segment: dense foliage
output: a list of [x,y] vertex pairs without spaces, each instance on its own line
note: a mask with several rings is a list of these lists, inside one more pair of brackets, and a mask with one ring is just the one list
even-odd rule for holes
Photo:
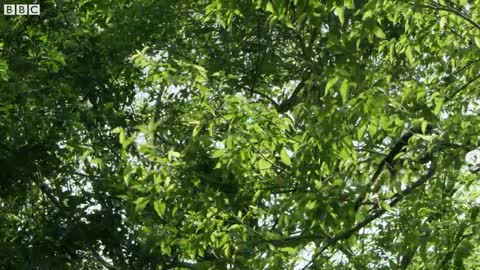
[[41,0],[41,16],[0,16],[0,224],[0,269],[480,269],[480,178],[480,99],[480,2],[476,0],[399,1],[385,0],[213,0],[209,1],[155,0],[92,0],[71,1]]

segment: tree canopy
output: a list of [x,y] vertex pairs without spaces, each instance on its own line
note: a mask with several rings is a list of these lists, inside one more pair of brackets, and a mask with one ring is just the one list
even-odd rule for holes
[[244,0],[139,0],[69,1],[41,0],[41,16],[0,16],[0,232],[0,269],[480,269],[480,98],[480,2],[476,0]]

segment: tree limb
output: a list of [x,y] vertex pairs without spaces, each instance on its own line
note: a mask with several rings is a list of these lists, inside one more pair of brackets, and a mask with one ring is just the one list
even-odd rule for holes
[[278,108],[279,106],[279,105],[274,99],[267,95],[252,88],[252,89],[249,90],[250,92],[258,95],[263,98],[267,100],[274,106],[276,107],[274,108]]
[[116,268],[108,262],[94,250],[92,248],[91,252],[94,258],[99,262],[106,268],[110,270],[115,270]]
[[[394,159],[403,149],[407,145],[409,140],[412,136],[421,132],[421,127],[414,127],[401,136],[400,138],[389,152],[378,165],[376,170],[370,182],[370,186],[373,186],[377,181],[386,164],[387,165],[391,165],[393,163]],[[364,201],[365,195],[358,197],[355,203],[354,208],[356,212],[360,207]],[[431,130],[432,128],[431,126],[427,126],[427,130]]]
[[[321,253],[329,247],[341,240],[345,240],[351,237],[355,233],[369,224],[384,214],[388,210],[381,208],[377,208],[375,211],[362,221],[357,223],[356,225],[351,228],[340,233],[332,237],[327,237],[324,235],[305,235],[305,234],[293,236],[278,240],[269,241],[270,244],[281,247],[293,246],[310,241],[320,240],[320,241],[324,240],[325,245],[321,248],[319,253]],[[406,196],[411,193],[417,188],[422,185],[431,177],[432,177],[435,171],[435,166],[432,164],[428,170],[428,172],[419,179],[403,190],[395,194],[392,198],[389,204],[390,207],[393,207],[397,204]]]
[[400,257],[400,260],[398,264],[398,269],[401,270],[406,270],[408,267],[412,262],[414,256],[417,251],[417,248],[419,247],[414,247],[412,248],[408,248],[404,251]]
[[449,96],[445,98],[445,102],[449,101],[455,97],[458,93],[466,89],[467,87],[480,78],[480,74],[478,75],[467,82],[466,83],[456,90]]
[[299,101],[298,96],[300,92],[304,87],[309,75],[306,75],[300,82],[296,87],[290,96],[290,97],[285,100],[280,104],[278,105],[277,110],[279,113],[283,113],[288,111],[298,104]]
[[[343,232],[327,240],[322,248],[313,256],[311,261],[305,268],[312,264],[314,260],[328,248],[336,243],[341,240],[345,240],[349,238],[358,231],[366,226],[387,212],[387,210],[382,208],[377,210],[369,216],[350,229]],[[435,166],[432,164],[429,169],[428,172],[410,186],[402,191],[398,193],[394,196],[392,200],[389,204],[390,207],[392,207],[399,203],[404,197],[411,193],[417,188],[425,183],[430,177],[434,175],[435,170]]]
[[[57,209],[63,212],[66,212],[68,208],[60,201],[53,195],[53,192],[51,188],[45,183],[40,184],[40,189],[48,198],[54,205]],[[92,248],[90,251],[91,255],[102,265],[106,268],[110,270],[113,270],[118,269],[104,259],[97,251]]]
[[428,8],[436,10],[440,10],[447,11],[453,13],[458,16],[470,23],[473,26],[479,30],[480,30],[480,24],[474,21],[462,12],[450,6],[447,6],[441,5],[437,3],[432,2],[432,3],[424,5],[420,5],[420,7],[424,8]]

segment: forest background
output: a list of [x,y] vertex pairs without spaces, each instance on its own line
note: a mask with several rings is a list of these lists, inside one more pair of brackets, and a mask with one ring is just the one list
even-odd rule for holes
[[234,1],[143,0],[66,1],[40,0],[41,16],[0,16],[0,269],[480,269],[479,229],[480,55],[480,2],[476,0],[401,1],[385,0],[276,0]]

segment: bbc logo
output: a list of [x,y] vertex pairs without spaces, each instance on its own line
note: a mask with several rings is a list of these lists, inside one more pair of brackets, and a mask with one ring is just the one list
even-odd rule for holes
[[38,4],[4,4],[4,15],[40,15],[40,5]]

